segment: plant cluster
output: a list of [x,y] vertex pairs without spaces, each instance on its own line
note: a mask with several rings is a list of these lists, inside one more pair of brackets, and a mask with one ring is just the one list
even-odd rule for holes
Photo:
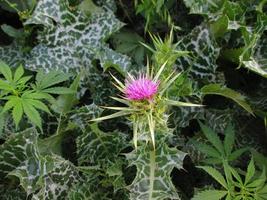
[[266,146],[267,96],[267,39],[267,0],[216,0],[185,0],[181,1],[169,0],[40,0],[0,0],[1,27],[0,32],[0,199],[63,200],[190,200],[267,200],[267,150]]

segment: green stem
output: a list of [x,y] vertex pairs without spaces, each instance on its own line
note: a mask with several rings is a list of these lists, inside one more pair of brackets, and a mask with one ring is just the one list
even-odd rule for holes
[[11,3],[7,0],[2,0],[7,3],[9,7],[10,6],[12,8],[18,13],[21,11],[17,9],[14,4]]
[[156,162],[156,152],[157,151],[153,150],[151,151],[150,152],[150,169],[149,184],[150,188],[149,186],[149,196],[148,200],[153,200],[153,196],[154,184],[155,178]]
[[61,126],[62,118],[62,114],[61,112],[59,119],[57,128],[56,133],[56,135],[59,135],[60,130]]

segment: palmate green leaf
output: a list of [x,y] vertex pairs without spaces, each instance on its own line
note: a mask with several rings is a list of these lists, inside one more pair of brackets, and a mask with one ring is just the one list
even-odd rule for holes
[[229,156],[229,158],[228,156],[229,161],[233,161],[237,159],[239,157],[244,153],[250,149],[248,148],[244,147],[246,148],[237,149],[237,150],[232,152]]
[[1,90],[5,90],[11,92],[12,92],[14,88],[7,82],[3,80],[0,80],[0,88]]
[[226,126],[225,134],[224,143],[224,147],[226,155],[227,156],[229,156],[231,153],[232,152],[235,140],[235,134],[233,125],[229,123],[227,127]]
[[0,61],[0,72],[4,77],[7,81],[11,83],[13,79],[12,74],[12,72],[9,66],[1,60]]
[[219,171],[214,168],[207,166],[199,166],[198,168],[205,170],[210,176],[211,176],[226,189],[228,189],[228,186],[225,179],[221,173]]
[[246,185],[246,187],[250,189],[251,190],[255,190],[255,188],[258,189],[265,185],[266,179],[266,171],[267,170],[263,169],[261,175],[259,176],[254,180],[253,179],[249,182]]
[[29,102],[26,100],[24,100],[22,101],[23,109],[26,115],[38,128],[42,129],[42,121],[39,113],[33,105]]
[[206,155],[214,158],[221,159],[221,153],[216,150],[216,149],[209,145],[205,144],[201,142],[199,142],[195,140],[192,140],[190,141],[197,149],[198,150]]
[[234,101],[242,107],[248,112],[253,115],[253,112],[250,106],[246,101],[244,96],[237,92],[229,88],[222,86],[218,84],[210,84],[201,88],[201,91],[203,95],[213,94],[216,95],[224,96],[224,97],[232,99]]
[[12,111],[12,116],[14,120],[16,127],[17,128],[18,128],[19,122],[20,122],[23,115],[23,106],[21,101],[18,101],[14,107]]
[[251,152],[255,161],[256,166],[260,168],[262,170],[263,168],[267,169],[267,159],[263,154],[256,151],[257,150],[252,149]]
[[20,103],[20,101],[19,97],[17,97],[11,96],[14,98],[10,98],[5,104],[2,110],[2,113],[4,113],[8,111],[14,107],[19,101]]
[[216,133],[211,129],[205,125],[200,122],[199,122],[201,129],[203,133],[208,140],[214,147],[215,148],[219,151],[221,155],[224,155],[225,154],[224,149],[222,142]]
[[28,69],[35,70],[42,69],[47,72],[53,70],[78,73],[86,68],[87,72],[92,66],[92,61],[99,58],[103,68],[115,64],[122,72],[129,68],[130,60],[129,58],[113,51],[105,44],[105,40],[113,33],[119,30],[124,25],[115,16],[111,10],[105,6],[103,6],[103,12],[97,13],[99,12],[93,13],[89,16],[79,9],[70,9],[67,0],[46,0],[38,2],[31,17],[26,21],[25,25],[30,25],[34,24],[43,26],[43,31],[38,34],[39,44],[33,48],[28,59],[26,61],[26,66]]
[[16,82],[20,80],[24,74],[24,69],[22,65],[20,65],[16,70],[14,74],[14,76],[13,81]]
[[255,173],[255,167],[253,158],[252,158],[247,168],[247,172],[245,178],[245,184],[244,182],[245,186],[248,182],[249,184],[249,182],[253,177]]
[[265,186],[261,188],[261,189],[257,191],[257,196],[258,196],[264,200],[266,200],[267,190],[267,185],[265,185]]
[[48,107],[42,102],[38,100],[32,99],[25,99],[25,101],[26,101],[37,109],[41,110],[50,114],[51,114]]
[[137,171],[136,176],[132,183],[129,187],[131,200],[155,200],[176,199],[180,199],[174,186],[171,180],[170,174],[174,167],[178,169],[182,169],[183,161],[186,154],[180,151],[175,148],[169,148],[163,141],[159,141],[156,147],[156,151],[152,150],[150,146],[144,144],[137,147],[139,148],[126,155],[127,160],[128,160],[130,165],[136,166]]
[[200,192],[195,195],[192,199],[193,200],[220,200],[225,196],[227,195],[228,191],[218,190],[207,190]]

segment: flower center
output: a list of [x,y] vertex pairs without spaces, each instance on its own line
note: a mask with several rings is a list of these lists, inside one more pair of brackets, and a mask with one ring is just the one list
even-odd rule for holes
[[158,90],[158,87],[159,83],[157,83],[144,76],[141,76],[137,79],[131,79],[126,81],[126,85],[125,94],[126,98],[130,99],[131,100],[151,100]]

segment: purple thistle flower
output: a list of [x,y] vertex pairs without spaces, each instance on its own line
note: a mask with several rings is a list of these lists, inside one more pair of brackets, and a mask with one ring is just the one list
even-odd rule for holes
[[124,92],[127,99],[134,100],[151,100],[158,90],[159,82],[155,82],[148,78],[143,75],[140,75],[138,79],[132,78],[131,78],[128,80],[126,80],[126,87]]

